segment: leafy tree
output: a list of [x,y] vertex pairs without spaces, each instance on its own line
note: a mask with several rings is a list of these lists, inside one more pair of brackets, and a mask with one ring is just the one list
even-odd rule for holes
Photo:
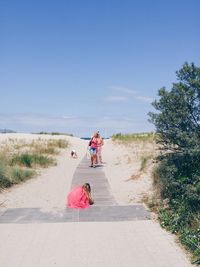
[[158,142],[162,145],[160,148],[166,150],[165,156],[159,157],[160,161],[155,172],[155,179],[161,198],[167,200],[168,205],[161,204],[159,211],[159,217],[162,226],[170,230],[179,234],[180,241],[193,253],[195,263],[200,264],[200,69],[193,64],[185,63],[181,69],[176,72],[178,80],[176,83],[173,83],[171,90],[167,91],[164,87],[158,91],[159,99],[152,103],[157,112],[155,113],[149,113],[151,122],[153,122],[156,128],[158,138]]
[[200,68],[196,67],[193,62],[192,64],[185,63],[181,69],[176,72],[178,80],[178,83],[173,83],[171,91],[167,91],[165,87],[161,88],[158,92],[159,100],[154,101],[153,105],[158,112],[159,113],[149,113],[150,117],[150,121],[156,126],[156,130],[158,134],[159,138],[158,142],[162,144],[163,149],[170,150],[175,152],[188,153],[200,152]]

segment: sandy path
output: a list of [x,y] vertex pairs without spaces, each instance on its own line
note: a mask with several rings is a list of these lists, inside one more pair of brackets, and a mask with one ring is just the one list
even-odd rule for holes
[[[0,194],[0,203],[4,203],[3,205],[3,209],[8,208],[38,207],[44,210],[50,210],[61,209],[65,208],[65,200],[67,193],[70,189],[72,177],[75,170],[77,166],[86,152],[87,142],[86,142],[77,138],[64,137],[70,142],[70,146],[65,150],[61,150],[61,154],[57,158],[57,165],[46,169],[42,169],[37,177],[30,180],[25,183],[15,186],[9,189],[4,191],[4,193]],[[23,140],[28,138],[32,141],[32,138],[38,138],[38,136],[30,135],[14,135],[19,140],[21,137]],[[77,152],[79,157],[76,159],[70,159],[70,152],[74,147]],[[52,136],[44,136],[44,138],[52,138]],[[63,137],[55,137],[59,139]],[[4,135],[3,137],[0,137],[5,139]]]

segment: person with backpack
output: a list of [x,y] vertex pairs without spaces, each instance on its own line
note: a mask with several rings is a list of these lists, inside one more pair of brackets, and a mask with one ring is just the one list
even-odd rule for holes
[[95,133],[91,139],[89,143],[89,148],[91,160],[91,166],[89,167],[94,167],[95,169],[97,162],[97,154],[98,138],[98,133]]

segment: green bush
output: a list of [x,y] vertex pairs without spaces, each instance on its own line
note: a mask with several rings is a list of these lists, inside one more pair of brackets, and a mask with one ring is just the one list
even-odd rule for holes
[[179,235],[181,243],[192,252],[196,263],[200,264],[200,155],[196,154],[195,155],[181,154],[169,154],[163,158],[154,174],[155,179],[155,183],[159,189],[162,199],[167,200],[167,205],[164,204],[164,200],[159,209],[159,217],[161,226]]
[[11,170],[11,178],[12,182],[17,184],[18,183],[25,181],[31,178],[35,173],[35,172],[30,170],[24,169],[22,169],[18,167],[13,167]]
[[12,183],[9,178],[7,174],[7,169],[5,165],[1,163],[0,164],[0,188],[6,188],[11,186],[12,184]]
[[156,133],[159,137],[157,141],[161,146],[162,150],[165,154],[159,157],[160,163],[153,175],[154,179],[154,183],[160,193],[161,199],[161,203],[159,211],[159,216],[162,226],[173,232],[178,234],[182,243],[192,252],[195,257],[194,262],[200,264],[200,68],[192,64],[185,63],[181,69],[176,72],[178,81],[172,84],[171,90],[168,90],[164,87],[158,91],[159,98],[152,103],[157,113],[153,112],[149,113],[152,122],[156,128]]
[[36,154],[22,153],[23,154],[16,155],[10,160],[11,165],[19,165],[24,166],[30,168],[34,167],[32,166],[34,165],[43,166],[41,167],[46,167],[54,163],[54,161],[53,159],[46,156],[40,154]]
[[[7,147],[3,147],[0,151],[0,188],[4,188],[9,187],[13,185],[27,180],[34,176],[36,172],[34,170],[30,170],[30,168],[47,167],[56,163],[56,162],[53,158],[46,156],[49,154],[53,155],[58,153],[57,148],[62,148],[68,146],[68,142],[62,139],[56,140],[48,140],[43,142],[39,139],[36,141],[32,141],[32,143],[27,143],[21,142],[17,145],[15,144],[11,149],[7,149]],[[14,151],[18,150],[18,154],[13,154],[13,148]],[[26,152],[21,152],[23,147],[23,151],[28,151]]]
[[157,174],[160,179],[160,184],[161,194],[163,198],[169,198],[171,206],[174,206],[178,200],[178,202],[183,201],[184,203],[190,210],[195,211],[200,209],[200,155],[190,155],[186,154],[180,155],[175,154],[170,154],[163,159],[160,164],[157,170]]

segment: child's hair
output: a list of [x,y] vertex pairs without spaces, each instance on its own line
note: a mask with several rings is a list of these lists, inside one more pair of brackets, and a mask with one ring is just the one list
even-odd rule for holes
[[91,192],[91,188],[89,183],[85,183],[83,186],[89,193]]

